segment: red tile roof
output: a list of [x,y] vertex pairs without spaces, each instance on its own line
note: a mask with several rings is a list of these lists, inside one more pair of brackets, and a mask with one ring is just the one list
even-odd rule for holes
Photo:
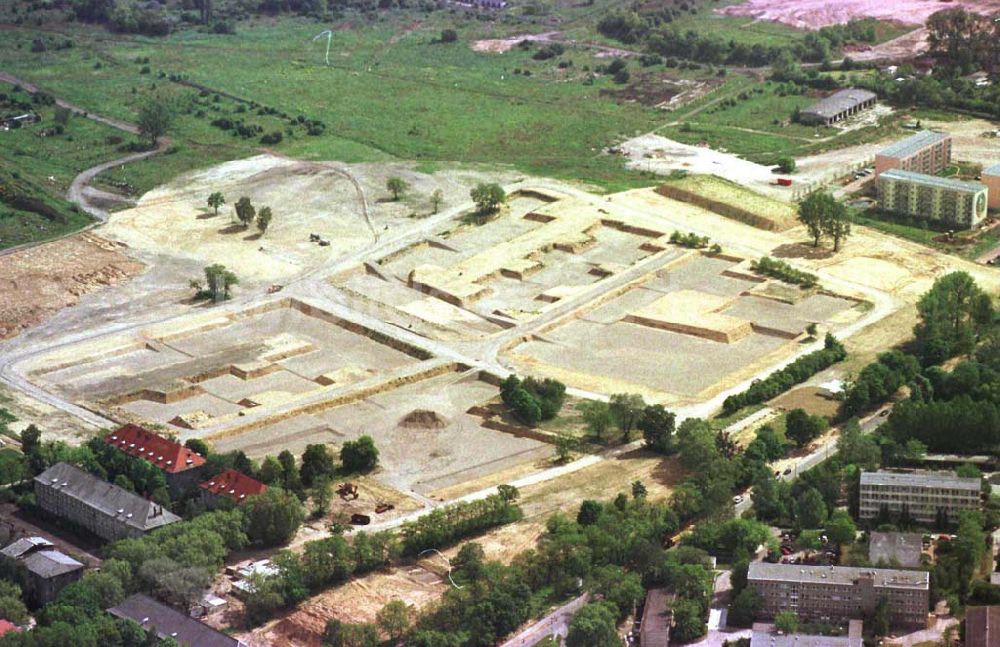
[[0,636],[3,636],[11,632],[19,632],[21,628],[19,628],[11,622],[4,619],[0,619]]
[[204,457],[178,443],[165,438],[136,425],[128,424],[105,436],[105,442],[134,457],[143,459],[168,473],[177,473],[203,465],[206,461]]
[[239,503],[250,497],[261,494],[268,489],[266,485],[234,469],[229,469],[212,478],[199,484],[200,488],[217,495],[226,496]]

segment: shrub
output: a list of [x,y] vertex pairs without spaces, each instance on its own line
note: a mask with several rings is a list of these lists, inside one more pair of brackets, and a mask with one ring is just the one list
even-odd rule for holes
[[768,256],[764,256],[759,260],[752,263],[751,268],[755,271],[766,276],[777,279],[786,283],[798,285],[803,288],[808,288],[815,287],[819,281],[816,275],[796,269],[783,261],[772,259]]

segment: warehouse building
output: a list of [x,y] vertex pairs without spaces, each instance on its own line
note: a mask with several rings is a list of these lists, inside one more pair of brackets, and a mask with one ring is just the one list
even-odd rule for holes
[[985,169],[981,176],[983,183],[988,187],[988,208],[996,210],[1000,210],[1000,162]]
[[925,130],[892,145],[878,152],[875,159],[875,177],[891,169],[896,169],[932,175],[936,175],[945,169],[951,161],[952,139],[950,134]]
[[987,188],[984,184],[944,178],[892,168],[878,177],[878,197],[881,208],[889,212],[942,223],[956,228],[969,229],[979,224],[986,217]]
[[799,112],[799,122],[805,124],[830,125],[843,120],[875,105],[877,98],[874,93],[864,90],[849,88],[837,92],[804,110]]
[[782,610],[795,611],[801,620],[831,624],[845,624],[852,620],[862,619],[873,612],[882,598],[887,601],[890,611],[890,624],[895,628],[918,629],[927,626],[929,593],[929,574],[925,571],[826,566],[807,566],[753,562],[749,567],[748,584],[761,598],[759,617],[771,620]]
[[139,537],[152,530],[180,520],[180,518],[161,506],[115,485],[109,483],[68,463],[62,462],[54,465],[34,478],[34,491],[37,504],[48,513],[71,522],[108,541]]
[[956,523],[962,511],[979,509],[980,504],[981,480],[977,478],[962,478],[950,473],[920,472],[910,473],[879,472],[862,472],[860,479],[860,504],[859,515],[862,520],[876,519],[882,512],[892,515],[905,515],[920,523],[933,525],[946,516],[948,523]]

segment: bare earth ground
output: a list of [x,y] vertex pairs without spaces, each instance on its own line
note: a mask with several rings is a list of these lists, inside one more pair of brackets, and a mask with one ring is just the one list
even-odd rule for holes
[[941,2],[924,0],[894,0],[887,2],[880,0],[840,0],[833,2],[826,0],[749,0],[746,2],[716,9],[717,13],[733,16],[748,16],[760,20],[777,21],[800,29],[815,29],[836,24],[844,24],[855,18],[871,17],[883,20],[896,21],[904,24],[923,25],[930,15],[944,8],[962,7],[967,10],[987,14],[1000,8],[1000,3],[995,0],[955,0],[943,6]]
[[0,263],[0,339],[11,337],[25,329],[35,326],[62,308],[76,304],[83,295],[126,280],[144,270],[144,265],[126,255],[120,244],[116,244],[92,234],[87,233],[1,256]]
[[773,407],[785,410],[801,408],[813,415],[832,416],[838,412],[840,402],[827,391],[821,388],[813,386],[804,386],[792,390],[780,396],[769,404]]

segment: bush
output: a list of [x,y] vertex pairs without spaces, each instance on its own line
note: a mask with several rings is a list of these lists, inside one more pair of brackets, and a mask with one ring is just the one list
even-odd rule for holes
[[533,55],[534,60],[548,60],[562,55],[566,51],[563,45],[559,43],[551,43],[544,46]]
[[782,261],[773,259],[765,255],[759,260],[751,263],[751,268],[755,271],[766,276],[777,279],[786,283],[798,285],[804,289],[814,287],[818,284],[818,278],[816,275],[799,270]]
[[457,32],[453,29],[442,29],[440,36],[440,42],[445,43],[452,43],[458,41],[458,36]]
[[515,417],[523,423],[532,427],[541,421],[553,419],[562,407],[565,399],[565,385],[557,381],[548,378],[540,381],[530,377],[522,381],[512,374],[501,385],[501,399]]
[[790,174],[795,172],[797,167],[794,158],[787,156],[783,156],[776,161],[779,171],[786,174]]
[[379,452],[371,436],[364,435],[354,441],[348,441],[343,444],[340,455],[344,469],[350,472],[367,472],[377,467]]
[[267,145],[272,145],[280,143],[283,139],[283,134],[279,131],[275,131],[264,135],[260,140],[262,144]]

